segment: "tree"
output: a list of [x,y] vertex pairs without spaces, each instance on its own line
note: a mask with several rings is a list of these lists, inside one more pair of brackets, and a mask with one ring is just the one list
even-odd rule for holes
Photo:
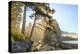
[[19,2],[11,2],[11,28],[14,29],[12,28],[18,29],[20,24],[21,18],[22,9],[23,3]]
[[24,3],[24,9],[23,20],[22,27],[22,31],[20,31],[24,34],[25,34],[25,30],[26,20],[26,15],[27,7],[31,8],[33,11],[34,7],[33,3],[26,2],[28,3]]
[[22,15],[21,16],[22,12],[23,3],[22,2],[18,2],[12,1],[10,7],[11,5],[10,9],[11,11],[10,16],[11,14],[10,18],[11,22],[10,21],[11,25],[10,23],[11,32],[10,30],[11,36],[12,41],[13,40],[17,40],[22,38],[23,37],[23,33],[22,35],[19,30],[20,30],[20,23],[22,19],[21,17]]

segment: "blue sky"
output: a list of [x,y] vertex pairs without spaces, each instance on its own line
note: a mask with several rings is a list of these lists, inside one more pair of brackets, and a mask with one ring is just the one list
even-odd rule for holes
[[53,19],[54,17],[57,21],[61,29],[61,30],[69,32],[74,32],[78,33],[78,6],[77,5],[63,4],[55,4],[51,3],[50,6],[51,9],[55,9],[56,12],[55,13],[53,16]]
[[[73,32],[78,33],[78,6],[76,5],[62,4],[54,4],[52,3],[49,5],[51,9],[55,9],[56,13],[55,11],[55,14],[53,14],[53,20],[55,18],[57,21],[59,25],[61,30],[64,31],[69,32]],[[26,19],[27,17],[26,21],[27,23],[26,24],[30,23],[28,22],[33,22],[33,20],[31,20],[29,16],[33,13],[35,13],[33,11],[29,10],[25,12],[27,12],[26,16],[27,14]]]

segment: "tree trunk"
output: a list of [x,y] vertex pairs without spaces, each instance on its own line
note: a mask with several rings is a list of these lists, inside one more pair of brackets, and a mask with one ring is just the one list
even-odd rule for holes
[[20,31],[24,34],[25,33],[25,29],[26,19],[26,6],[25,4],[24,9],[23,20],[22,27],[22,31]]
[[30,36],[30,40],[31,39],[33,32],[35,26],[36,18],[36,14],[35,12],[35,17],[34,21],[31,32]]

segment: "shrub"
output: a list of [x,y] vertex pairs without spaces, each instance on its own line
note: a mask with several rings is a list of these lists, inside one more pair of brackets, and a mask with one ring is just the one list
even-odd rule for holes
[[12,29],[11,32],[11,41],[23,40],[25,39],[25,35],[24,35],[19,31],[15,29]]

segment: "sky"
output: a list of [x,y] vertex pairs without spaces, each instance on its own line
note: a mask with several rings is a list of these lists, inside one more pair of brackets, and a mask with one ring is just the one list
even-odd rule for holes
[[51,3],[50,6],[50,8],[55,10],[55,13],[53,15],[53,19],[56,19],[59,25],[61,30],[64,31],[69,32],[73,32],[78,33],[78,6],[77,5],[65,4],[55,4]]
[[[59,4],[51,3],[49,4],[50,8],[55,10],[55,13],[53,15],[53,19],[56,19],[59,25],[61,30],[67,32],[73,32],[78,33],[78,6],[77,5],[63,4]],[[33,13],[35,13],[33,11],[29,10],[27,11],[25,12],[27,12],[26,17],[26,21],[27,23],[26,24],[30,23],[28,22],[33,22],[33,20],[31,20],[29,16]]]

